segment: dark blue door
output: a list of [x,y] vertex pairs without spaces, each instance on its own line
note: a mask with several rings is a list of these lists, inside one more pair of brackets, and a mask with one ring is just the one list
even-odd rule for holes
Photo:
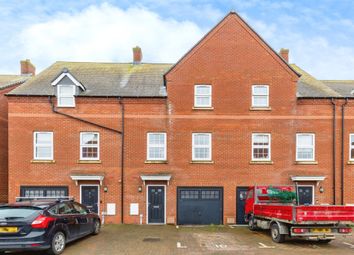
[[247,192],[248,188],[246,187],[237,187],[236,194],[236,223],[239,224],[246,224],[245,221],[244,214],[245,216],[245,205]]
[[185,187],[177,189],[178,195],[178,201],[177,224],[184,225],[189,224],[194,225],[223,224],[223,195],[222,188],[205,188],[193,188]]
[[163,186],[149,186],[148,189],[148,223],[164,223],[165,215],[165,187]]
[[98,203],[99,203],[98,199],[98,195],[99,189],[98,191],[98,186],[81,186],[81,203],[84,205],[93,212],[98,213]]

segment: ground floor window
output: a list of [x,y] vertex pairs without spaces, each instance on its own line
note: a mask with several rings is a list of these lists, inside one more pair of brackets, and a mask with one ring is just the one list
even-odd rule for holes
[[23,197],[33,198],[34,197],[56,197],[54,198],[64,197],[68,196],[68,187],[66,186],[21,186],[20,189],[20,196]]

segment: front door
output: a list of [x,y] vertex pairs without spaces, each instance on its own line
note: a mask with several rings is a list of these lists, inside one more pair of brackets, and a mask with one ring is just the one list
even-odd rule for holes
[[163,186],[148,186],[148,223],[165,223],[165,187]]
[[236,194],[236,224],[246,224],[245,221],[244,217],[245,213],[245,207],[246,197],[248,189],[247,187],[237,187]]
[[99,198],[98,200],[99,192],[99,186],[94,186],[84,185],[86,186],[81,186],[81,203],[84,205],[93,212],[97,213],[98,215],[99,211]]
[[298,194],[299,204],[302,205],[312,205],[314,201],[313,200],[313,192],[314,187],[312,186],[298,186]]

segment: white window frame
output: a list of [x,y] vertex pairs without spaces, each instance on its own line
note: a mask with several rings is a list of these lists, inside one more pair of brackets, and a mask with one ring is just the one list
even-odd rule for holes
[[[354,133],[350,133],[349,136],[349,161],[354,161],[354,156],[352,159],[351,154],[351,150],[354,149],[354,145],[352,145],[352,139],[354,142]],[[353,135],[353,140],[352,138]]]
[[[269,86],[267,85],[252,85],[252,107],[255,108],[265,108],[269,107]],[[258,96],[266,96],[267,100],[267,104],[265,105],[255,105],[255,97],[257,97]],[[267,93],[265,94],[255,94],[255,88],[257,88],[258,87],[263,87],[267,89]]]
[[[147,135],[147,150],[146,154],[147,156],[147,160],[152,161],[166,161],[167,159],[167,136],[166,132],[148,132]],[[164,145],[163,143],[164,149],[164,157],[162,158],[156,158],[150,157],[149,153],[150,149],[149,151],[150,146],[153,147],[160,147],[162,146],[150,145],[150,134],[154,134],[163,135],[164,137]]]
[[[204,133],[199,132],[197,133],[192,133],[192,161],[211,161],[212,159],[212,133],[202,132]],[[196,146],[195,143],[195,136],[197,136],[198,135],[208,135],[209,139],[209,147],[201,145]],[[195,148],[205,148],[209,148],[209,154],[207,158],[197,158],[195,154]]]
[[[252,161],[271,161],[271,134],[269,133],[252,133],[252,144],[251,149]],[[268,158],[255,158],[254,155],[254,147],[255,149],[254,142],[254,137],[259,135],[263,135],[268,136],[269,143],[268,145],[268,149],[269,153],[268,154]]]
[[[100,133],[98,132],[80,132],[80,160],[100,160]],[[97,145],[84,145],[83,142],[83,135],[85,134],[97,134]],[[90,147],[94,148],[97,147],[97,157],[93,158],[91,158],[83,157],[83,148],[86,147]]]
[[[54,147],[53,136],[53,132],[41,131],[37,131],[33,132],[33,156],[34,160],[53,160],[54,156]],[[50,134],[51,136],[51,145],[50,143],[51,151],[51,157],[37,157],[36,152],[36,148],[42,146],[48,147],[47,146],[49,145],[45,144],[38,144],[36,138],[37,134]]]
[[[194,85],[194,107],[201,108],[208,108],[212,107],[212,86],[210,85],[205,84]],[[197,100],[198,97],[208,97],[210,98],[209,103],[208,105],[198,105]],[[197,94],[197,91],[199,87],[208,87],[210,90],[210,94]]]
[[[315,134],[313,133],[297,133],[296,136],[296,161],[315,161]],[[313,144],[312,147],[300,147],[303,148],[312,148],[313,150],[313,157],[310,159],[304,159],[298,158],[298,148],[299,150],[298,141],[298,137],[302,135],[305,135],[312,136],[312,140]]]
[[[62,85],[57,85],[57,106],[60,107],[75,107],[76,105],[75,98],[76,90],[76,86],[74,85],[69,85],[71,84],[66,85],[64,84],[60,84]],[[60,91],[62,87],[71,87],[73,91],[73,95],[72,97],[66,96],[62,96],[60,95]],[[72,98],[73,100],[73,104],[61,104],[60,101],[61,98]]]

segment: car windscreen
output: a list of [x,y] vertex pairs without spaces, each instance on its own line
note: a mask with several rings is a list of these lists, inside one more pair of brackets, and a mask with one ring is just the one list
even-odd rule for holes
[[0,219],[18,219],[30,217],[37,215],[42,211],[42,209],[37,207],[19,207],[7,206],[3,206],[1,207],[0,208]]

